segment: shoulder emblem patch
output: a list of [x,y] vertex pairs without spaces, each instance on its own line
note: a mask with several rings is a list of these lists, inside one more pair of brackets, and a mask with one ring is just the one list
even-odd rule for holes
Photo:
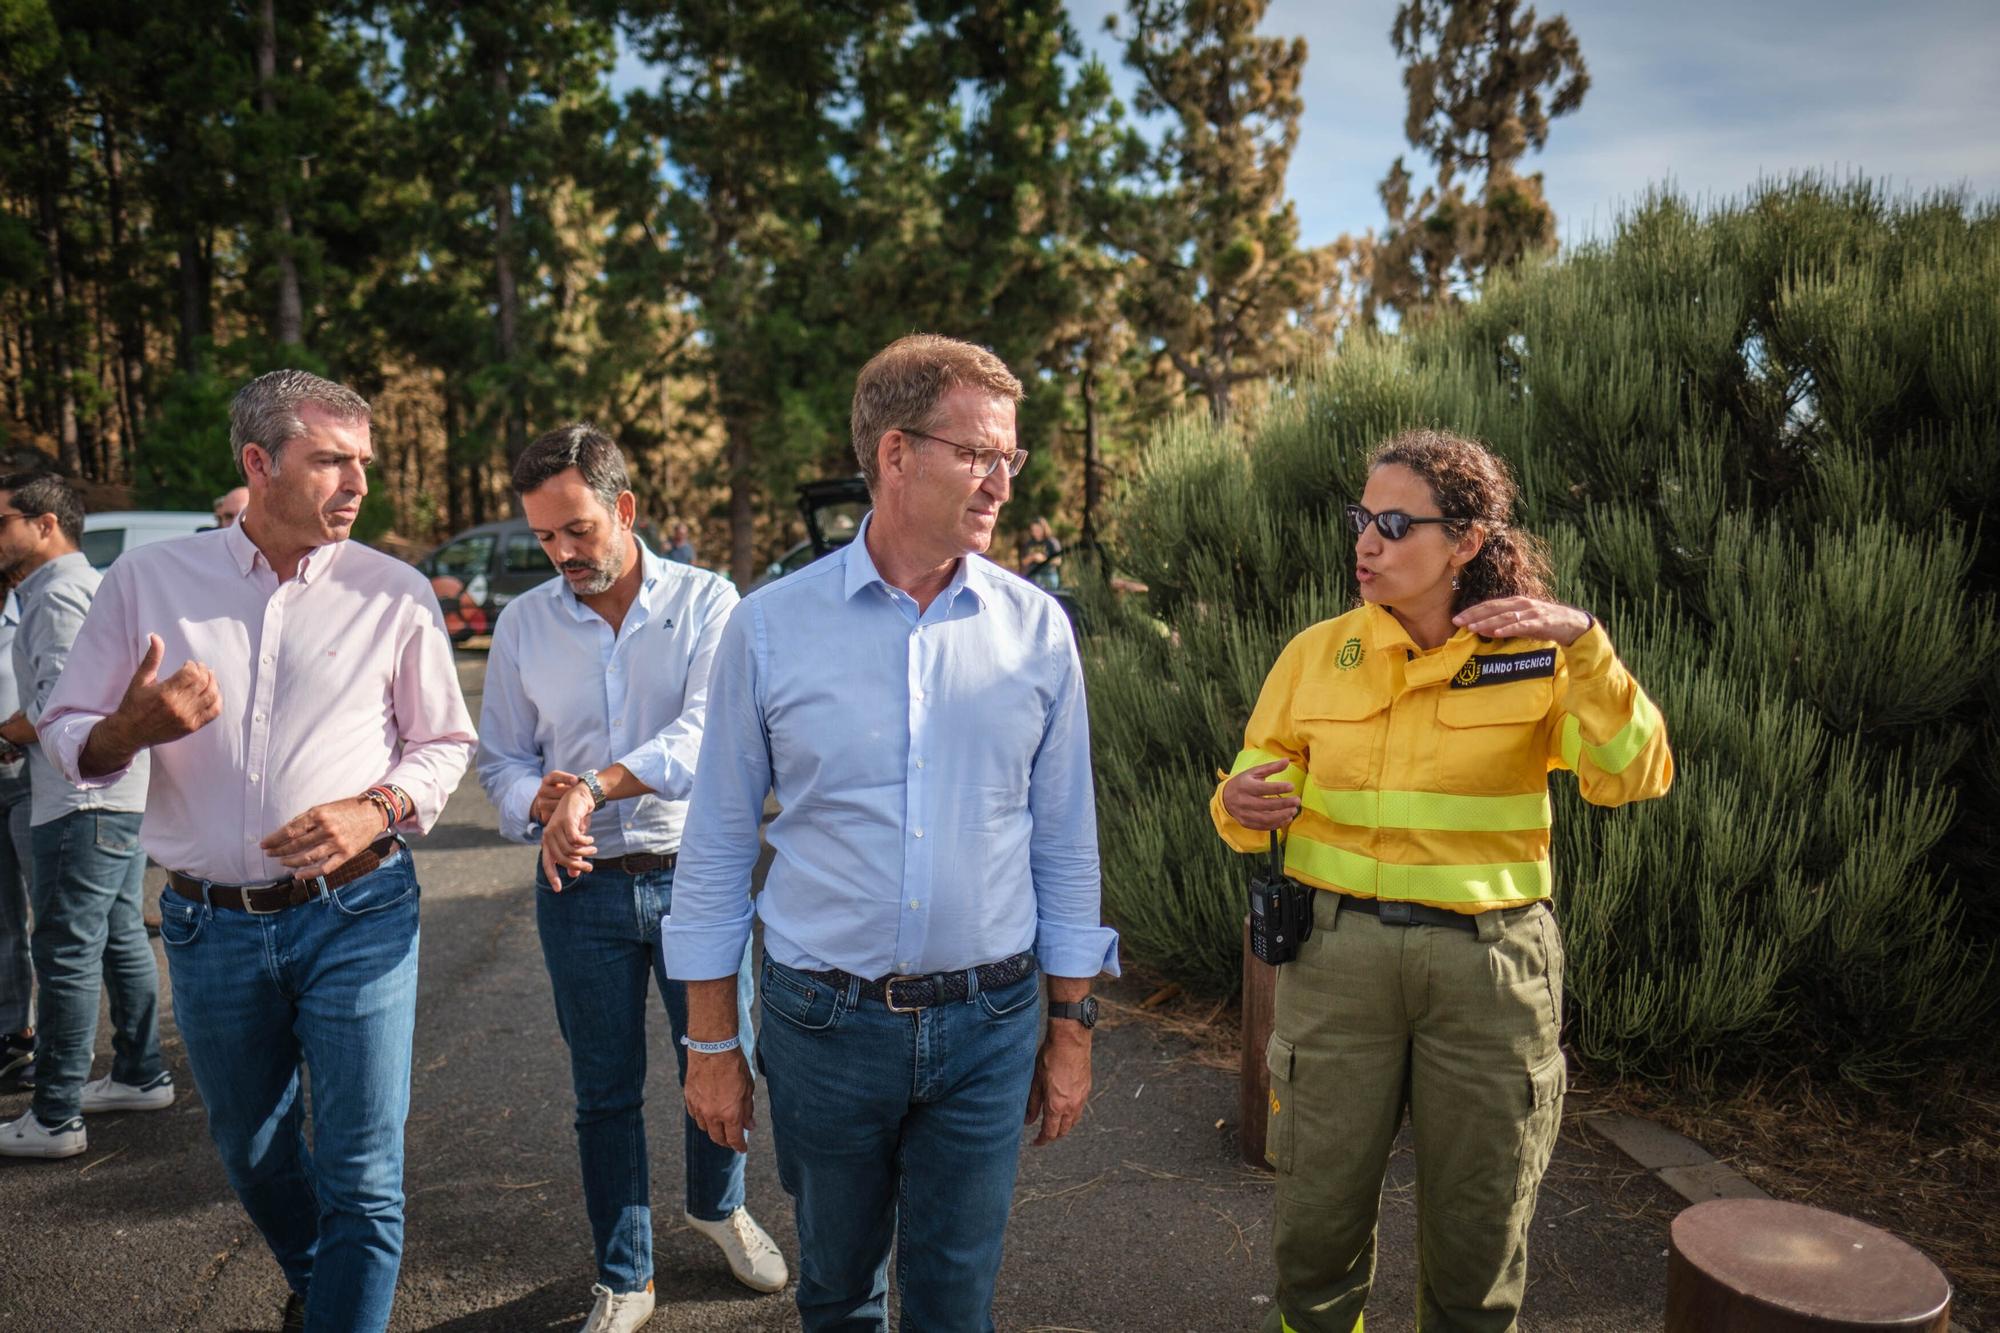
[[1451,689],[1473,688],[1519,680],[1552,677],[1556,667],[1556,649],[1551,648],[1511,654],[1473,655],[1451,680]]

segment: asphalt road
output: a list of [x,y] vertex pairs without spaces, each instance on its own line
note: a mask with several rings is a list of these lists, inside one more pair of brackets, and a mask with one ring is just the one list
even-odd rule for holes
[[[416,855],[424,896],[421,974],[407,1174],[407,1245],[393,1329],[491,1333],[577,1328],[588,1311],[593,1266],[575,1159],[567,1065],[535,936],[529,852],[498,841],[490,808],[470,775]],[[1269,1178],[1236,1163],[1234,1077],[1201,1061],[1195,1045],[1136,1013],[1140,993],[1127,982],[1106,992],[1125,1004],[1099,1029],[1093,1110],[1073,1135],[1044,1149],[1025,1148],[994,1317],[1001,1330],[1046,1333],[1211,1333],[1255,1327],[1271,1292]],[[162,1038],[182,1096],[170,1111],[92,1117],[88,1153],[59,1163],[0,1161],[0,1331],[275,1329],[285,1290],[278,1269],[231,1195],[210,1144],[168,1002]],[[1566,1130],[1539,1201],[1524,1328],[1581,1333],[1622,1333],[1658,1325],[1664,1302],[1666,1227],[1678,1204],[1664,1188],[1583,1133]],[[679,1222],[679,1095],[662,1012],[652,1032],[648,1089],[660,1306],[648,1330],[773,1330],[797,1327],[789,1292],[762,1297],[735,1284],[714,1247]],[[1413,1328],[1414,1176],[1407,1144],[1393,1158],[1383,1206],[1380,1275],[1367,1320],[1372,1333]],[[796,1266],[796,1235],[767,1144],[751,1153],[748,1203]],[[468,654],[461,671],[476,710],[484,660]],[[0,1118],[26,1111],[26,1093],[0,1093]]]

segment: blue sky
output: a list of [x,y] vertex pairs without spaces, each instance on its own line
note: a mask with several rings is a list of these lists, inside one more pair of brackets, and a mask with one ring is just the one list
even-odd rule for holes
[[[1709,197],[1735,195],[1761,176],[1811,168],[1866,174],[1914,190],[1962,184],[1983,196],[2000,196],[2000,7],[1992,0],[1574,0],[1537,9],[1568,16],[1594,83],[1580,111],[1554,122],[1547,150],[1528,159],[1526,170],[1540,170],[1566,241],[1597,233],[1653,183],[1671,180],[1685,193]],[[1300,138],[1288,181],[1308,245],[1382,224],[1376,188],[1392,159],[1408,149],[1401,130],[1406,101],[1388,36],[1397,0],[1273,0],[1262,29],[1269,35],[1303,35],[1309,43]],[[1106,63],[1129,106],[1132,82],[1103,26],[1107,14],[1123,14],[1122,0],[1071,0],[1071,17],[1085,43]]]
[[[1537,8],[1568,16],[1594,83],[1580,111],[1554,122],[1546,151],[1528,156],[1525,170],[1541,171],[1565,241],[1596,235],[1652,185],[1667,181],[1697,199],[1735,196],[1761,177],[1806,169],[1865,174],[1908,191],[1963,185],[1982,197],[2000,197],[2000,0],[1570,0]],[[1383,215],[1376,188],[1396,155],[1406,153],[1401,65],[1387,41],[1398,0],[1273,0],[1262,28],[1269,35],[1302,36],[1309,42],[1300,137],[1288,179],[1306,245],[1381,226]],[[1069,0],[1072,20],[1087,49],[1104,62],[1129,110],[1134,82],[1104,24],[1108,15],[1124,13],[1124,0]],[[628,54],[612,78],[620,91],[651,80]],[[1426,161],[1408,163],[1420,182],[1429,175]]]

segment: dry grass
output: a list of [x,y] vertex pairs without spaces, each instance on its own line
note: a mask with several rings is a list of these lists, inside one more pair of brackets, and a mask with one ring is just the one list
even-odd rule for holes
[[[1953,1328],[1959,1333],[2000,1332],[2000,1069],[1959,1067],[1936,1070],[1927,1080],[1895,1091],[1870,1093],[1837,1083],[1821,1083],[1804,1072],[1701,1090],[1629,1082],[1599,1083],[1572,1061],[1573,1077],[1566,1118],[1613,1109],[1654,1119],[1693,1139],[1774,1196],[1830,1209],[1871,1222],[1915,1245],[1943,1268],[1954,1287]],[[1240,1066],[1240,1011],[1235,1001],[1188,996],[1158,975],[1128,964],[1127,975],[1101,997],[1105,1024],[1141,1023],[1184,1039],[1188,1060],[1233,1074]]]
[[1954,1330],[2000,1329],[2000,1071],[1953,1068],[1896,1092],[1874,1093],[1815,1081],[1804,1072],[1701,1092],[1636,1083],[1578,1087],[1572,1095],[1582,1109],[1617,1110],[1654,1119],[1698,1142],[1774,1196],[1837,1211],[1878,1225],[1917,1247],[1943,1268],[1954,1287]]

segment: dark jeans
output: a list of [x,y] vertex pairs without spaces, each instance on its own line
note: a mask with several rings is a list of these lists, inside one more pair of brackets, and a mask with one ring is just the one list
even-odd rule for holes
[[891,1013],[881,1001],[859,999],[857,982],[840,987],[767,960],[761,989],[765,1019],[757,1062],[767,1079],[780,1181],[795,1201],[801,1254],[797,1304],[807,1333],[887,1333],[887,1266],[894,1242],[902,1326],[927,1333],[990,1333],[992,1296],[999,1271],[1039,1033],[1039,975],[912,1014]]
[[[408,851],[399,847],[382,867],[323,897],[270,915],[215,908],[168,890],[161,896],[162,936],[169,961],[175,1013],[216,1146],[233,1189],[277,1258],[293,1291],[307,1295],[306,1327],[313,1332],[383,1330],[389,1321],[404,1240],[404,1126],[408,1110],[419,947],[419,889]],[[302,1064],[310,1069],[314,1132],[311,1149],[303,1138]]]
[[119,1082],[137,1085],[154,1079],[163,1071],[157,1028],[159,974],[143,923],[141,906],[146,859],[138,840],[142,812],[78,810],[31,829],[35,864],[31,880],[35,921],[31,951],[40,984],[40,1015],[36,1046],[37,1080],[32,1109],[45,1126],[60,1126],[80,1114],[83,1084],[89,1079],[98,1020],[100,990],[108,991],[114,1050],[111,1074]]
[[29,883],[33,866],[29,786],[25,776],[0,780],[0,1034],[22,1033],[34,1024],[33,974],[29,927]]
[[[672,871],[633,875],[614,870],[592,871],[554,893],[537,868],[537,924],[561,1030],[570,1050],[581,1170],[599,1281],[617,1293],[642,1290],[653,1276],[649,1165],[643,1110],[648,1051],[646,1033],[649,977],[658,987],[679,1072],[685,1078],[687,1050],[679,1044],[688,1024],[685,986],[665,976],[659,922],[671,908]],[[677,1105],[683,1125],[686,1212],[705,1221],[726,1219],[744,1200],[744,1157],[716,1143]],[[739,1025],[747,1053],[752,1044],[748,946],[738,973]]]

